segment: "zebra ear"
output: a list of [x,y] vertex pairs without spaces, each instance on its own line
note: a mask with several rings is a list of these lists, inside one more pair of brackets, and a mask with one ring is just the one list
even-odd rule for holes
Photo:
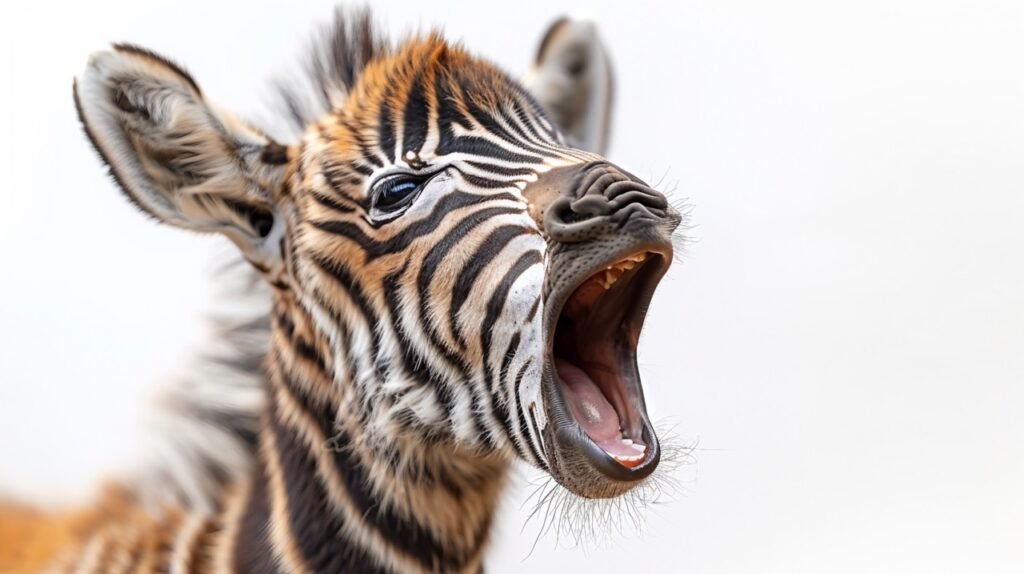
[[612,114],[613,76],[609,57],[593,23],[560,18],[548,28],[537,51],[533,66],[524,81],[526,88],[534,95],[556,123],[571,145],[604,155],[607,149]]
[[223,233],[241,247],[251,259],[263,259],[277,249],[260,249],[275,226],[274,201],[290,151],[248,126],[208,105],[194,79],[176,64],[148,50],[128,45],[114,45],[112,50],[93,54],[83,75],[75,83],[75,99],[80,119],[91,142],[128,198],[143,211],[167,224],[198,231]]

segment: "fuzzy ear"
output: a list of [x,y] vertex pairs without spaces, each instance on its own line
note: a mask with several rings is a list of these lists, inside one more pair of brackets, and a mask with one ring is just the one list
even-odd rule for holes
[[274,205],[290,151],[256,130],[213,108],[206,102],[196,82],[183,69],[167,59],[142,48],[121,44],[92,56],[84,73],[75,83],[75,98],[79,116],[88,136],[115,179],[131,201],[149,215],[169,224],[197,231],[223,233],[239,245],[251,260],[265,260],[275,249],[262,249],[272,231],[279,226]]
[[550,25],[538,49],[533,66],[523,82],[548,112],[572,145],[604,155],[607,149],[612,112],[613,78],[610,60],[593,23],[562,18]]

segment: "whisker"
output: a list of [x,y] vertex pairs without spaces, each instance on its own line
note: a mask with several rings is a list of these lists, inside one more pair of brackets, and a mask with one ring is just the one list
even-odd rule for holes
[[534,506],[524,522],[521,532],[525,532],[529,525],[539,519],[539,528],[530,550],[524,560],[533,554],[541,539],[553,535],[555,547],[559,547],[564,539],[569,545],[584,549],[605,546],[633,531],[638,535],[644,534],[649,508],[670,502],[682,489],[677,473],[682,466],[696,464],[697,441],[684,442],[678,435],[675,424],[659,420],[656,425],[662,452],[659,467],[654,473],[631,490],[617,497],[608,499],[592,499],[580,497],[558,484],[554,479],[546,478],[536,487],[528,499],[535,501]]

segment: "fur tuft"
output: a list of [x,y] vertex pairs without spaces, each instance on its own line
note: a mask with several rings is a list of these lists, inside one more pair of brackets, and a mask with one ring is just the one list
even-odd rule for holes
[[267,130],[285,140],[295,139],[311,124],[342,104],[363,70],[372,61],[391,52],[390,40],[381,32],[368,8],[349,8],[337,7],[332,24],[324,26],[312,44],[304,68],[304,74],[280,79],[276,84],[279,116],[287,119],[287,123],[278,130]]
[[257,431],[265,397],[263,360],[269,347],[271,294],[262,277],[238,254],[214,274],[216,293],[206,342],[167,385],[159,389],[146,419],[148,438],[146,457],[139,471],[140,497],[149,507],[158,508],[166,502],[181,504],[188,508],[213,509],[219,505],[218,497],[226,483],[248,475],[256,449]]

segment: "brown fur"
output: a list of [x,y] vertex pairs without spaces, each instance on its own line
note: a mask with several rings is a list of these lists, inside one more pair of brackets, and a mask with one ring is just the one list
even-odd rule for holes
[[72,510],[48,512],[16,505],[6,505],[0,512],[0,573],[33,573],[84,564],[90,559],[107,567],[96,571],[114,572],[129,565],[140,567],[147,563],[158,564],[170,551],[173,536],[181,523],[182,513],[178,510],[167,508],[155,514],[144,508],[130,492],[115,486],[106,486],[93,504]]

